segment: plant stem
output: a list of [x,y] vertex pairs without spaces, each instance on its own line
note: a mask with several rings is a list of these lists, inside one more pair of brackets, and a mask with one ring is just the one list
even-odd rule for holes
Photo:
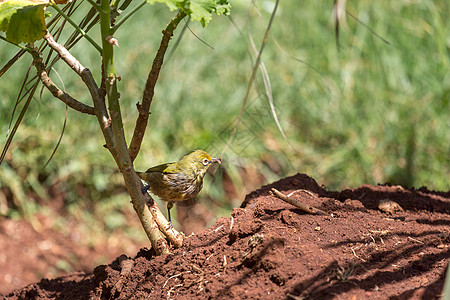
[[101,8],[101,6],[97,4],[97,3],[92,0],[87,0],[96,10],[100,12]]
[[[101,53],[102,53],[102,48],[82,29],[68,16],[53,2],[51,0],[50,5],[53,8],[66,20],[84,37]],[[108,5],[108,9],[109,11],[109,7]]]
[[142,7],[147,3],[145,0],[143,1],[135,7],[118,21],[116,25],[114,26],[112,31],[115,32],[116,32],[119,27],[130,17],[135,13]]
[[13,43],[9,41],[4,37],[0,35],[0,39],[5,41],[24,50],[30,53],[32,53],[32,50],[25,46],[18,44]]
[[[147,235],[153,247],[157,254],[166,254],[169,252],[167,243],[162,236],[156,223],[147,205],[141,190],[142,183],[133,168],[132,162],[130,158],[124,133],[123,125],[119,101],[119,96],[117,86],[117,77],[114,64],[114,53],[113,46],[108,40],[112,33],[110,17],[110,4],[109,0],[101,0],[100,22],[103,51],[103,65],[102,84],[105,88],[108,102],[108,107],[110,114],[110,120],[115,147],[116,155],[115,160],[123,176],[127,190],[130,195],[134,208]],[[114,145],[106,145],[109,147]]]

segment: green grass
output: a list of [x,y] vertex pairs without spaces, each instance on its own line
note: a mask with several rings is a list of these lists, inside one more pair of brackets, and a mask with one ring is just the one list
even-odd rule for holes
[[[449,72],[450,22],[445,14],[450,8],[446,1],[407,1],[385,2],[362,1],[348,4],[347,10],[388,41],[390,46],[347,15],[347,27],[341,29],[340,50],[336,47],[333,25],[330,21],[332,8],[330,2],[282,1],[262,58],[270,77],[275,108],[289,143],[280,134],[273,119],[260,75],[252,92],[232,146],[225,148],[244,96],[252,66],[249,56],[249,32],[259,49],[270,15],[269,8],[273,1],[256,1],[262,16],[249,6],[250,1],[234,1],[231,16],[237,27],[225,16],[215,17],[206,29],[195,23],[188,24],[192,31],[214,49],[207,46],[187,30],[175,52],[165,63],[157,86],[147,133],[135,166],[139,171],[162,162],[176,160],[190,150],[200,148],[208,150],[214,155],[224,155],[224,167],[234,182],[239,195],[222,207],[238,206],[247,192],[259,187],[262,179],[242,175],[242,168],[252,170],[253,174],[262,174],[266,183],[297,172],[306,173],[331,189],[386,182],[440,190],[449,190],[450,158],[450,127],[449,118],[450,78]],[[61,132],[65,116],[65,107],[45,90],[41,100],[37,94],[11,147],[7,161],[0,168],[1,174],[13,174],[7,180],[0,175],[0,185],[14,190],[14,205],[8,202],[9,214],[19,208],[32,213],[36,208],[27,204],[30,192],[43,200],[49,187],[55,185],[66,194],[65,201],[68,206],[100,208],[113,214],[102,221],[113,232],[122,221],[115,208],[107,208],[101,203],[129,203],[124,194],[117,200],[122,182],[112,159],[103,147],[104,141],[95,118],[69,110],[65,134],[56,155],[46,168],[42,168],[52,151]],[[142,96],[142,89],[161,37],[161,31],[173,15],[164,5],[145,6],[116,34],[120,47],[116,51],[117,70],[122,79],[119,84],[125,126],[129,142],[136,117],[135,105]],[[26,56],[15,68],[0,79],[0,132],[0,145],[4,144],[14,102],[30,59]],[[69,93],[91,105],[87,91],[64,64],[57,64],[56,69]],[[100,57],[84,40],[72,51],[98,78]],[[222,168],[213,181],[209,178],[202,195],[221,201],[227,198],[221,185]],[[4,65],[17,49],[5,43],[0,43],[0,63]],[[214,206],[218,215],[229,213]],[[93,30],[91,36],[96,37],[99,31]],[[178,38],[179,28],[171,44]],[[54,73],[53,80],[60,84]]]

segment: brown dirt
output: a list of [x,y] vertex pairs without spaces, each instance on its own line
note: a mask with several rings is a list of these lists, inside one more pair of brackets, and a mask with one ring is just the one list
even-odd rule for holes
[[[298,174],[267,186],[248,195],[240,208],[233,209],[232,218],[220,218],[211,228],[186,238],[183,248],[173,250],[171,255],[155,257],[151,250],[141,249],[134,259],[122,255],[109,265],[100,265],[91,273],[79,272],[51,280],[46,279],[10,293],[6,299],[87,299],[91,298],[112,299],[282,299],[431,299],[440,297],[450,253],[450,192],[432,192],[424,188],[418,190],[386,185],[374,186],[364,185],[355,189],[338,192],[329,192],[318,186],[314,180],[303,174]],[[326,215],[309,215],[274,197],[269,192],[273,186],[285,194],[294,193],[291,197],[326,211]],[[378,210],[378,202],[385,199],[396,201],[404,210],[390,214]]]
[[[54,278],[77,271],[91,272],[93,267],[102,263],[108,263],[125,251],[129,253],[136,253],[145,243],[139,243],[129,238],[122,232],[117,232],[111,236],[105,235],[101,237],[86,236],[83,224],[76,223],[76,220],[67,220],[65,228],[55,229],[55,221],[49,216],[40,214],[33,216],[31,222],[0,217],[0,295],[37,281],[44,277]],[[134,214],[133,219],[137,220]],[[128,225],[136,225],[132,223]]]

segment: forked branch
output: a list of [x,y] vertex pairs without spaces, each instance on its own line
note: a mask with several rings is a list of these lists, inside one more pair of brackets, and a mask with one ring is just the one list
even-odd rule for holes
[[99,89],[89,69],[85,68],[64,46],[56,42],[51,34],[47,31],[44,37],[48,44],[52,49],[58,53],[58,54],[63,60],[75,73],[79,75],[88,88],[92,98],[95,99],[99,97]]
[[37,70],[37,74],[44,85],[52,94],[55,97],[59,99],[70,107],[80,112],[92,115],[96,114],[95,113],[94,108],[76,100],[67,93],[61,90],[51,79],[48,75],[46,68],[38,52],[32,52],[33,60],[34,65]]

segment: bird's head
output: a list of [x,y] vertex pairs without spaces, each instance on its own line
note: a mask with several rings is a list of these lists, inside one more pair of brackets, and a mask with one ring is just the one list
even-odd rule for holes
[[203,177],[210,165],[214,163],[219,163],[220,165],[223,161],[219,158],[213,158],[206,152],[202,150],[196,150],[185,156],[179,161],[179,167],[186,170],[189,170],[197,176]]

